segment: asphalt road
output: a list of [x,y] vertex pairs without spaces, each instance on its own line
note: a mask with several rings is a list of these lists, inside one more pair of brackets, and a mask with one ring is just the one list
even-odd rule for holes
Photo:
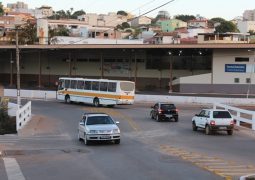
[[[241,131],[235,131],[233,136],[229,136],[223,132],[210,136],[206,136],[203,131],[193,132],[191,128],[191,117],[201,109],[201,106],[177,105],[180,117],[178,122],[156,122],[149,117],[150,108],[150,104],[139,104],[128,106],[118,106],[114,108],[95,108],[91,106],[80,104],[66,104],[58,102],[52,102],[34,101],[32,104],[33,120],[22,131],[19,136],[8,135],[0,137],[0,150],[2,150],[2,156],[0,159],[0,168],[1,180],[7,180],[10,175],[8,173],[8,158],[14,159],[18,165],[13,165],[9,168],[13,168],[22,176],[27,180],[46,180],[59,179],[63,180],[78,179],[111,179],[158,180],[171,179],[208,180],[228,178],[232,177],[236,178],[245,174],[255,173],[255,156],[253,155],[255,150],[254,136],[249,136]],[[120,127],[122,135],[121,144],[117,145],[110,143],[94,143],[89,146],[85,146],[84,143],[77,140],[77,128],[83,112],[104,112],[110,114],[115,120],[120,121]]]

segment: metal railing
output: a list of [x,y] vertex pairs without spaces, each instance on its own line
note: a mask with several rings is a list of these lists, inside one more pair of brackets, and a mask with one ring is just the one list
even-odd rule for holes
[[23,126],[24,126],[30,121],[31,117],[31,102],[30,100],[27,104],[17,110],[16,117],[16,129],[17,131],[23,128]]
[[236,121],[236,125],[239,126],[240,126],[240,122],[242,122],[246,123],[251,124],[252,130],[255,130],[255,111],[252,111],[238,108],[222,104],[218,103],[214,103],[213,108],[216,109],[219,107],[229,111],[232,115],[232,116]]

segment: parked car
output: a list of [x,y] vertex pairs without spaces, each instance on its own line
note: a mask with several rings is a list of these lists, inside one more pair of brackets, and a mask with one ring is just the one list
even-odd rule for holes
[[79,140],[83,139],[85,144],[88,145],[92,141],[114,141],[116,145],[117,144],[120,144],[120,130],[118,126],[116,125],[120,122],[115,122],[109,115],[102,113],[85,113],[82,118],[83,119],[79,122],[78,131],[78,138]]
[[228,135],[232,135],[233,134],[234,124],[234,120],[229,111],[225,110],[213,109],[203,109],[200,113],[195,115],[192,119],[192,125],[193,131],[197,131],[198,127],[199,128],[205,129],[205,134],[209,135],[213,132],[218,131],[226,131]]
[[173,121],[178,122],[178,110],[174,104],[168,103],[163,103],[159,102],[150,108],[152,108],[152,109],[150,113],[151,118],[157,120],[155,121],[168,120],[175,120]]

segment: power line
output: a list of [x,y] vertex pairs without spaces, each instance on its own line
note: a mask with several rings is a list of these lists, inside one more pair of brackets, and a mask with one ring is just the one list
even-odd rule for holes
[[[156,7],[156,8],[150,10],[134,18],[127,21],[128,22],[132,21],[133,20],[141,17],[154,11],[171,3],[175,1],[176,0],[171,0],[161,5]],[[71,43],[69,44],[60,45],[59,47],[63,47],[71,44],[75,44],[82,41],[86,39],[87,38],[83,38],[79,40]],[[102,32],[103,33],[108,31],[109,30],[114,29],[112,28],[108,28],[108,29]],[[150,0],[149,4],[151,2]],[[112,22],[114,21],[109,21]]]

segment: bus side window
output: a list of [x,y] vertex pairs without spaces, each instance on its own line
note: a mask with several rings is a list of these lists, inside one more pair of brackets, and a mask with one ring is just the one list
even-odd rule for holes
[[72,89],[76,89],[77,83],[77,81],[75,80],[71,80],[71,87],[70,88]]
[[108,92],[116,92],[116,83],[114,82],[109,82],[108,85]]
[[92,81],[92,90],[98,91],[99,89],[99,82],[97,81]]
[[65,80],[64,88],[66,88],[66,89],[70,87],[70,80]]
[[87,90],[91,90],[91,81],[85,81],[85,84],[84,89]]
[[107,88],[108,82],[100,82],[100,91],[107,91]]
[[78,81],[77,85],[77,89],[84,89],[84,81]]

